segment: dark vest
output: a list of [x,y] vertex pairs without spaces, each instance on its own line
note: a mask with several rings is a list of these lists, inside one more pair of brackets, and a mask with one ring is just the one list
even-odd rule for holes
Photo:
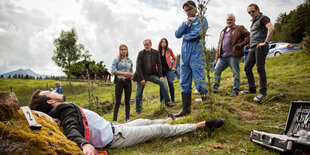
[[251,28],[250,33],[250,46],[252,47],[258,44],[259,43],[264,42],[267,36],[268,31],[269,30],[265,27],[266,26],[261,24],[261,20],[264,16],[265,17],[261,12],[260,15],[253,20],[252,19],[252,24],[250,28]]

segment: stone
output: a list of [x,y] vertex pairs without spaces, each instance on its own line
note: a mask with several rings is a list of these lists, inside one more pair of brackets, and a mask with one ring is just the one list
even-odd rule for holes
[[16,97],[14,92],[4,92],[0,91],[0,104],[3,104],[10,105],[17,110],[20,108],[19,102],[17,98]]
[[15,95],[15,93],[11,92],[0,92],[0,121],[4,121],[19,117],[18,112],[17,112],[20,107],[19,103]]

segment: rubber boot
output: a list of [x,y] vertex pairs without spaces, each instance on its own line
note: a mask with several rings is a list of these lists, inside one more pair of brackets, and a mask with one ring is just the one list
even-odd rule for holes
[[191,113],[191,108],[190,110],[191,106],[191,102],[192,98],[191,100],[192,94],[190,93],[182,93],[182,104],[183,108],[182,109],[179,113],[174,115],[174,117],[180,117]]

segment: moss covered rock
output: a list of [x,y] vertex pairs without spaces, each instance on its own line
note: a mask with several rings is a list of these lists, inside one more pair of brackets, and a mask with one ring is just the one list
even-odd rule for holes
[[33,113],[35,118],[38,123],[42,125],[41,130],[31,130],[25,116],[21,110],[17,110],[16,107],[9,104],[2,104],[1,102],[0,107],[0,154],[56,154],[82,154],[82,152],[75,142],[68,140],[62,132],[62,128],[58,124],[54,122],[42,115],[39,116],[37,113]]

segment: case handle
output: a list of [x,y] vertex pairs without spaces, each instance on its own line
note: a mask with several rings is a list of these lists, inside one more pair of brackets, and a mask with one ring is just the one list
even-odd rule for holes
[[263,134],[262,133],[260,140],[265,143],[270,144],[272,144],[272,139],[274,138],[267,135]]

